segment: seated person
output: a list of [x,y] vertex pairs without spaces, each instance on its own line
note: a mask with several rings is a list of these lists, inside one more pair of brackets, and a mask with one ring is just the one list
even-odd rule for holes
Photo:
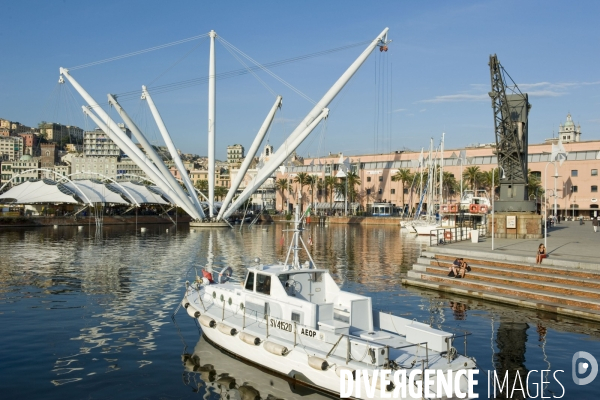
[[456,276],[461,264],[462,264],[463,260],[463,258],[456,258],[451,266],[449,266],[449,271],[448,276],[450,277],[454,277]]
[[543,243],[538,246],[538,251],[536,257],[536,264],[541,264],[542,260],[545,258],[547,258],[546,249]]

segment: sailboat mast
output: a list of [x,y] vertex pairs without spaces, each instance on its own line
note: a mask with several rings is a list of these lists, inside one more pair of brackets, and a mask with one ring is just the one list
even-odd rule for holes
[[440,164],[440,175],[439,180],[440,194],[439,198],[440,210],[441,212],[441,206],[443,203],[443,174],[444,154],[444,139],[445,133],[442,133],[441,147]]
[[215,178],[215,141],[216,119],[216,84],[215,73],[216,69],[215,54],[215,44],[216,32],[212,29],[209,34],[210,38],[209,72],[208,89],[208,185],[209,215],[210,219],[214,217],[214,200]]

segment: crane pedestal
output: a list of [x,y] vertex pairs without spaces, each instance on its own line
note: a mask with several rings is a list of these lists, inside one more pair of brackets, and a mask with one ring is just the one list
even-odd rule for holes
[[[488,232],[495,234],[494,238],[521,239],[538,239],[543,238],[543,231],[542,216],[535,213],[519,212],[495,212],[494,219],[494,233],[492,230],[492,219],[488,217]],[[496,202],[496,205],[501,202]]]

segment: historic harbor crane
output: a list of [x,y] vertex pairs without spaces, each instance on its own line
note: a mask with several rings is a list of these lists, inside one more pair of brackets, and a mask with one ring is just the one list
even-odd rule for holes
[[[490,56],[489,63],[492,89],[489,93],[491,98],[494,117],[496,144],[496,153],[500,170],[500,199],[494,203],[494,210],[500,212],[532,212],[536,210],[536,203],[528,200],[528,114],[531,107],[528,101],[527,93],[522,93],[512,79],[504,69],[495,54]],[[509,87],[506,83],[506,77],[513,83]]]

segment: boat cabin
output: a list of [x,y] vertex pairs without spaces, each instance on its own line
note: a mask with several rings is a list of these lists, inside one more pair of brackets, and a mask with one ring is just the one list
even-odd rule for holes
[[243,288],[242,292],[245,299],[245,306],[248,313],[255,312],[257,317],[268,315],[273,318],[289,321],[315,329],[341,334],[358,333],[364,331],[369,332],[373,330],[373,321],[371,303],[371,299],[365,296],[341,291],[327,270],[311,268],[309,265],[299,269],[293,269],[283,265],[274,265],[249,268],[243,283]]

